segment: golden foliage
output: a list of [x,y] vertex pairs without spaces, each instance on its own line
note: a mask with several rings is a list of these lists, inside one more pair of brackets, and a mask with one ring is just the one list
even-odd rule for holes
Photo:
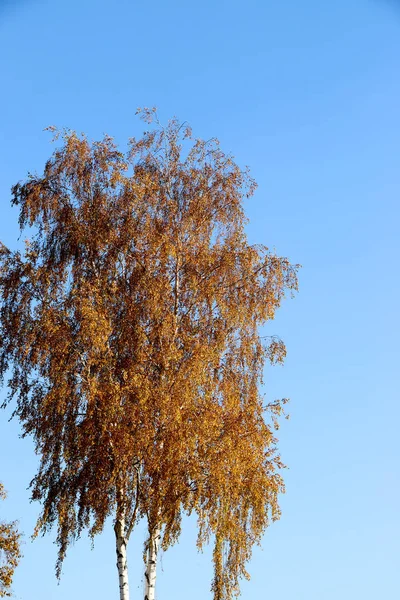
[[[18,531],[16,522],[7,523],[0,521],[0,598],[8,596],[11,596],[11,586],[15,569],[18,565],[21,556],[20,549],[20,539],[21,535]],[[0,499],[6,499],[6,494],[3,485],[0,482]]]
[[[253,544],[259,541],[269,521],[279,517],[278,495],[283,489],[272,424],[268,424],[259,389],[265,359],[280,363],[286,353],[283,343],[275,339],[266,348],[257,328],[273,317],[287,290],[297,289],[296,267],[263,246],[249,246],[244,229],[243,197],[252,195],[256,182],[219,148],[218,141],[191,140],[190,129],[172,119],[166,128],[156,127],[138,139],[131,138],[127,154],[120,153],[109,136],[94,144],[70,131],[62,132],[62,146],[55,151],[41,175],[13,187],[13,203],[20,208],[20,227],[36,227],[36,233],[23,254],[0,247],[0,284],[2,297],[0,371],[3,375],[10,366],[9,399],[16,398],[15,414],[20,418],[25,434],[32,434],[42,463],[32,483],[32,497],[44,503],[36,530],[44,532],[57,522],[59,551],[58,574],[69,543],[87,526],[94,537],[110,514],[126,516],[128,538],[136,519],[146,515],[150,529],[163,525],[163,545],[165,549],[179,537],[182,512],[198,514],[200,547],[213,535],[215,572],[213,587],[216,600],[238,592],[238,578],[245,575]],[[145,121],[154,122],[154,110],[143,110]],[[272,414],[280,413],[281,404],[273,403]]]

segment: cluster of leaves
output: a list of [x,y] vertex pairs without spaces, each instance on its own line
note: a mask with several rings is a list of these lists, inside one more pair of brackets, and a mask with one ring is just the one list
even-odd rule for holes
[[[296,268],[264,247],[248,245],[244,229],[243,197],[252,195],[256,183],[220,150],[217,140],[190,142],[191,130],[172,119],[166,128],[156,127],[139,139],[131,139],[128,152],[123,155],[108,136],[95,144],[69,130],[62,133],[62,143],[45,166],[44,173],[13,187],[13,203],[20,208],[20,228],[33,227],[36,233],[23,254],[0,247],[1,330],[0,375],[11,369],[8,400],[16,399],[15,413],[22,422],[24,434],[33,436],[42,462],[32,484],[32,497],[44,504],[36,530],[45,532],[57,522],[59,551],[58,574],[69,543],[88,527],[92,536],[101,531],[109,514],[124,518],[126,538],[139,517],[147,517],[150,530],[162,527],[164,549],[178,538],[182,514],[196,512],[199,525],[198,546],[214,538],[214,595],[217,600],[238,592],[239,577],[247,576],[245,565],[271,518],[279,518],[278,495],[283,489],[273,424],[266,421],[266,411],[276,416],[283,408],[280,403],[265,407],[259,391],[265,359],[279,363],[286,352],[283,344],[275,339],[266,347],[258,333],[258,327],[273,317],[287,290],[297,289]],[[148,122],[154,118],[153,111],[143,111]]]
[[[17,566],[21,557],[20,548],[20,539],[21,535],[18,530],[16,521],[8,523],[0,521],[0,598],[8,596],[11,596],[11,586],[15,569]],[[0,483],[0,499],[3,500],[7,497],[2,483]]]

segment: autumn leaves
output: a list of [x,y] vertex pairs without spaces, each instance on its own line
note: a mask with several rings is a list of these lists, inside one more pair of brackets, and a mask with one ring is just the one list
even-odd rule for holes
[[[8,596],[11,596],[11,586],[15,570],[21,558],[20,547],[20,534],[18,530],[16,522],[6,522],[0,521],[0,598]],[[5,500],[6,494],[3,484],[0,482],[0,500]]]
[[[25,433],[33,435],[42,461],[32,486],[32,496],[43,503],[37,531],[58,525],[59,570],[69,544],[87,527],[93,537],[101,531],[109,514],[115,517],[121,599],[128,600],[127,565],[120,555],[136,522],[143,517],[148,522],[149,535],[146,572],[153,583],[144,593],[153,600],[158,542],[165,550],[179,538],[182,514],[196,514],[199,528],[198,547],[212,539],[214,544],[214,598],[228,598],[238,591],[239,577],[247,575],[245,566],[269,522],[279,517],[278,496],[283,488],[274,433],[259,390],[265,360],[280,361],[286,352],[283,343],[276,340],[266,347],[258,334],[258,327],[273,317],[287,290],[297,289],[296,268],[264,247],[247,244],[242,198],[254,192],[255,182],[221,151],[216,141],[190,143],[190,130],[173,119],[166,128],[156,125],[140,139],[131,139],[127,154],[120,153],[109,136],[94,144],[70,131],[62,133],[62,143],[45,166],[43,177],[33,177],[13,188],[13,203],[19,207],[21,227],[32,225],[37,231],[24,256],[2,249],[0,260],[0,284],[2,297],[0,365],[3,376],[10,366],[9,399],[13,399]],[[157,118],[152,111],[144,112],[150,122]]]

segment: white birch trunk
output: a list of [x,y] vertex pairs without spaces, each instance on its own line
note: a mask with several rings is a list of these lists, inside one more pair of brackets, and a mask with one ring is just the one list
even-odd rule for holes
[[127,555],[127,540],[125,536],[125,525],[124,518],[116,519],[115,527],[114,527],[116,538],[116,543],[117,565],[119,580],[120,600],[129,600],[129,587],[128,578]]
[[147,564],[145,574],[145,585],[144,600],[155,600],[156,566],[157,568],[157,557],[160,543],[161,533],[160,528],[155,528],[149,537],[147,555]]

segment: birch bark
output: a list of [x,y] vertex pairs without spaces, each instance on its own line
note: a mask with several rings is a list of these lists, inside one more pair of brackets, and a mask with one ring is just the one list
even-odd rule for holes
[[116,543],[117,565],[119,580],[120,600],[129,600],[129,585],[128,578],[127,555],[127,540],[125,534],[125,520],[124,517],[116,520],[115,527],[114,527],[116,538]]
[[156,527],[149,535],[147,555],[147,564],[145,574],[145,587],[144,600],[155,600],[156,566],[157,568],[157,557],[160,543],[161,533],[160,528]]

